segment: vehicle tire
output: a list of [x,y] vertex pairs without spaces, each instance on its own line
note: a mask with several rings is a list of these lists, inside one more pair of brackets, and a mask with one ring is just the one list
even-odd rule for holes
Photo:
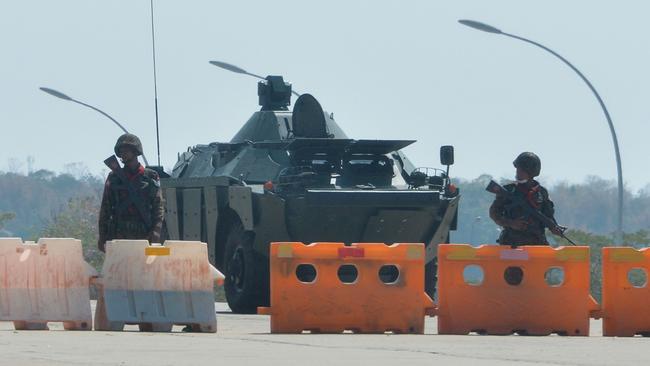
[[[438,259],[436,255],[430,262],[425,264],[425,292],[429,295],[432,300],[437,301],[437,281]],[[450,243],[450,235],[448,231],[446,238],[442,243]]]
[[435,301],[436,290],[437,280],[437,256],[433,260],[425,265],[425,292],[429,295],[431,299]]
[[256,314],[258,306],[268,306],[269,273],[268,266],[268,259],[256,252],[253,247],[253,233],[245,231],[241,223],[237,221],[232,225],[228,234],[225,246],[224,261],[225,282],[224,287],[228,304],[233,313],[250,314]]

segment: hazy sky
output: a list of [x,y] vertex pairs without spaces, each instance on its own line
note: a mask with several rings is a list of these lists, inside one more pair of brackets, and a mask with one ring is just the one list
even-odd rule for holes
[[[507,177],[513,176],[512,159],[523,150],[537,151],[543,161],[542,177],[548,182],[563,180],[579,182],[591,174],[615,180],[616,172],[611,135],[599,105],[583,82],[563,63],[536,47],[505,37],[476,31],[456,23],[463,18],[479,20],[546,45],[572,61],[593,82],[610,110],[619,136],[625,183],[637,190],[649,183],[648,164],[650,53],[650,3],[643,1],[187,1],[155,0],[159,106],[163,165],[170,170],[179,152],[194,144],[229,140],[257,108],[256,80],[208,65],[209,59],[230,62],[257,74],[282,74],[300,92],[311,92],[352,138],[419,139],[405,151],[417,166],[438,166],[438,146],[451,143],[457,148],[453,175],[471,179],[483,173]],[[1,130],[0,171],[16,167],[33,155],[35,167],[62,171],[65,163],[81,162],[98,174],[121,131],[99,113],[42,93],[37,87],[48,86],[106,111],[142,138],[149,161],[156,161],[149,0],[76,0],[18,1],[0,0],[0,124]]]

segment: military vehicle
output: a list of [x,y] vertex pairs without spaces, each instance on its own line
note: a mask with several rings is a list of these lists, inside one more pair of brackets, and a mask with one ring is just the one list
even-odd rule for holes
[[459,195],[449,178],[449,165],[453,164],[453,146],[441,147],[441,162],[448,169],[415,168],[400,150],[416,141],[408,140],[362,140],[348,137],[334,120],[333,115],[324,112],[316,99],[307,93],[299,96],[292,111],[288,110],[293,87],[280,76],[268,76],[258,83],[260,111],[255,112],[230,141],[192,146],[179,155],[170,177],[160,181],[166,203],[166,224],[168,236],[173,239],[200,240],[208,243],[210,261],[226,275],[225,292],[229,306],[236,313],[255,313],[257,306],[269,305],[269,244],[276,241],[319,242],[373,242],[390,244],[401,242],[423,242],[427,245],[426,290],[432,296],[435,286],[435,258],[437,245],[448,240],[450,230],[455,230]]

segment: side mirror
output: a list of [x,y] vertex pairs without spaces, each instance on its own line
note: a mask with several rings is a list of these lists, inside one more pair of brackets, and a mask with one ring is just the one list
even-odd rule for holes
[[455,164],[454,163],[454,147],[451,145],[444,145],[446,146],[441,146],[440,151],[440,159],[441,165],[447,166]]

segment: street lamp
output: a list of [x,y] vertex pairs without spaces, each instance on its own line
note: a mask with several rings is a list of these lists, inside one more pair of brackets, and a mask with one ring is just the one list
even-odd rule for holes
[[[53,96],[64,100],[73,102],[89,108],[96,111],[100,113],[109,119],[114,123],[125,133],[129,133],[125,127],[112,117],[106,113],[99,109],[95,107],[72,98],[65,94],[56,90],[50,88],[44,87],[40,87],[39,89],[48,94]],[[146,166],[150,166],[149,165],[147,160],[143,152],[142,157]]]
[[567,60],[554,51],[536,42],[522,37],[504,32],[497,28],[477,21],[469,20],[459,20],[458,22],[466,26],[485,32],[502,35],[523,41],[541,48],[557,57],[573,70],[587,85],[598,101],[607,120],[612,137],[617,165],[618,185],[618,215],[617,230],[615,234],[615,244],[620,245],[623,240],[623,198],[624,192],[621,160],[618,141],[614,126],[609,113],[601,97],[588,79],[573,65]]
[[[248,75],[262,80],[266,80],[267,79],[259,75],[251,73],[239,67],[225,62],[217,61],[209,61],[209,63],[220,68],[236,73]],[[300,97],[300,94],[295,91],[292,90],[292,95],[293,93],[296,97]]]

